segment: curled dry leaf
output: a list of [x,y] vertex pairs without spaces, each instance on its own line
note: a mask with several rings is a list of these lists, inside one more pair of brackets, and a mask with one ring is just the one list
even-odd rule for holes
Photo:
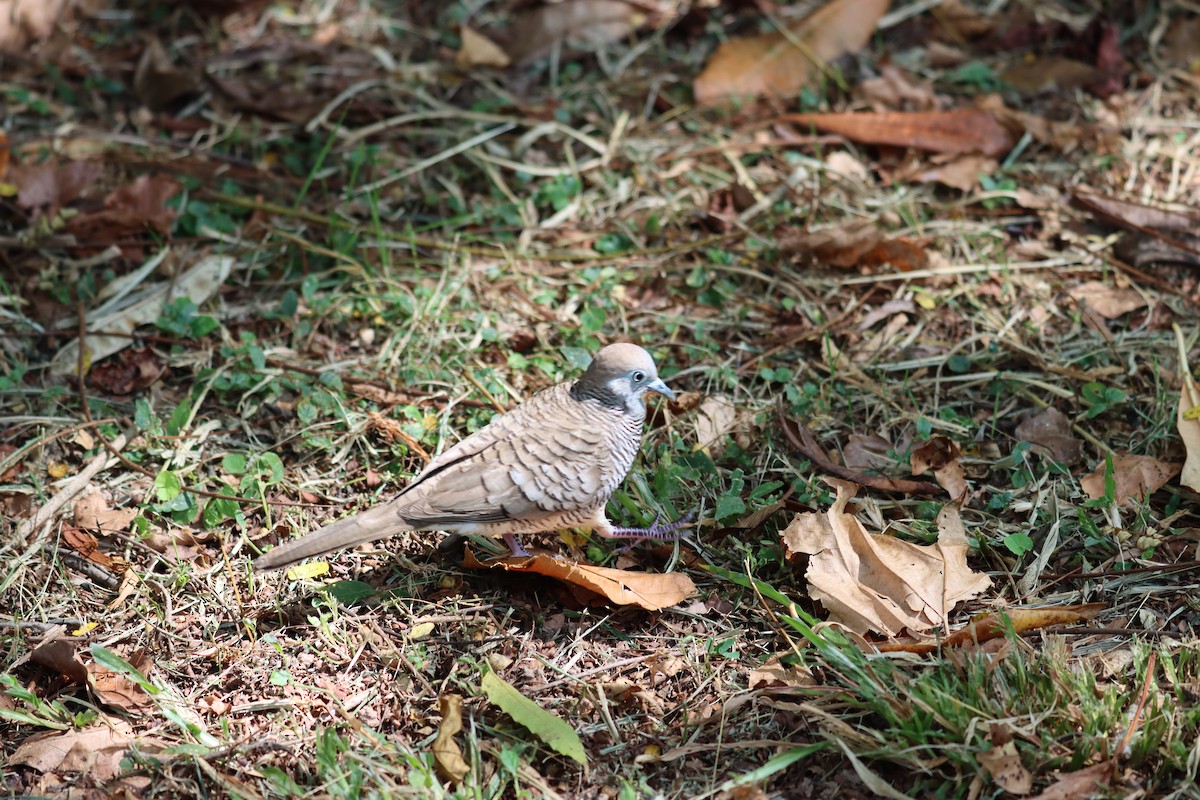
[[1087,800],[1107,794],[1105,790],[1111,780],[1114,761],[1107,758],[1099,763],[1068,773],[1060,773],[1056,781],[1031,800]]
[[823,132],[838,134],[861,143],[913,148],[930,152],[959,154],[976,153],[994,157],[1007,153],[1012,146],[1012,139],[1005,127],[989,112],[981,109],[955,109],[944,111],[914,112],[866,112],[787,114],[782,119],[804,126],[810,126]]
[[487,67],[503,69],[510,65],[511,60],[501,47],[490,39],[479,33],[467,25],[463,25],[461,29],[461,43],[459,51],[455,54],[455,64],[459,69],[466,70],[476,67]]
[[[1165,462],[1149,456],[1124,453],[1119,453],[1112,456],[1114,487],[1113,498],[1119,506],[1133,504],[1152,494],[1181,472],[1183,465],[1179,463]],[[1106,498],[1106,482],[1107,460],[1102,460],[1092,472],[1080,479],[1080,484],[1090,499]]]
[[937,183],[966,192],[975,189],[981,182],[982,177],[990,175],[998,170],[998,162],[990,157],[977,154],[968,154],[954,157],[942,163],[934,163],[927,167],[921,167],[912,172],[904,171],[897,173],[897,178],[908,179],[923,183]]
[[508,55],[515,64],[528,63],[548,55],[559,45],[570,44],[589,49],[595,49],[624,37],[645,23],[647,16],[640,8],[622,0],[565,0],[545,4],[519,17],[513,25],[512,40],[508,48]]
[[1048,408],[1026,419],[1017,426],[1015,433],[1018,440],[1028,442],[1055,461],[1068,466],[1078,463],[1082,456],[1083,441],[1071,436],[1071,423],[1063,413],[1052,407]]
[[715,457],[724,449],[724,439],[734,428],[737,418],[737,410],[732,400],[724,396],[715,395],[706,397],[699,405],[695,418],[696,441],[695,450],[705,450]]
[[436,769],[443,779],[456,784],[462,781],[470,772],[470,767],[463,757],[461,750],[454,738],[462,729],[462,712],[463,700],[461,696],[456,694],[444,694],[439,697],[439,708],[442,719],[437,736],[432,746]]
[[101,533],[113,533],[126,531],[138,513],[137,508],[123,509],[111,509],[104,495],[98,491],[94,491],[75,501],[73,505],[74,523],[80,528],[90,531],[97,531]]
[[843,462],[847,468],[859,471],[884,471],[896,467],[896,460],[893,454],[894,447],[891,442],[876,434],[865,435],[859,434],[851,434],[842,452]]
[[541,574],[583,588],[600,595],[619,605],[637,605],[651,612],[673,606],[696,593],[695,585],[689,577],[681,573],[653,574],[599,567],[545,554],[535,554],[528,557],[511,556],[481,563],[468,548],[462,566],[472,569],[500,569],[510,572]]
[[980,764],[988,773],[996,784],[1009,793],[1020,795],[1028,794],[1032,789],[1032,775],[1024,766],[1017,751],[1015,742],[1010,740],[1003,745],[994,747],[977,755]]
[[748,679],[748,685],[750,689],[813,686],[817,683],[810,670],[802,665],[784,663],[785,656],[774,654],[760,666],[749,670]]
[[757,36],[730,39],[719,47],[693,85],[695,100],[703,106],[740,98],[764,97],[787,98],[795,95],[822,72],[827,62],[861,49],[870,39],[878,20],[890,6],[890,0],[833,0],[814,13],[789,26],[788,30]]
[[919,642],[889,643],[874,645],[880,652],[905,652],[917,654],[925,654],[942,649],[982,643],[1004,637],[1010,627],[1017,634],[1059,625],[1077,625],[1087,622],[1108,607],[1104,602],[1078,605],[1038,608],[1013,608],[1000,613],[984,615],[972,620],[969,624],[936,642]]
[[806,573],[812,597],[823,604],[833,620],[861,635],[873,630],[893,638],[906,629],[915,634],[942,625],[955,604],[979,594],[992,583],[986,575],[971,570],[965,560],[969,548],[956,505],[946,504],[938,518],[939,536],[937,544],[930,546],[915,545],[890,536],[868,533],[859,520],[845,511],[857,488],[851,483],[825,478],[838,492],[836,501],[826,514],[812,513],[798,514],[781,535],[789,556],[803,552],[810,556]]
[[918,476],[932,470],[937,481],[949,494],[954,502],[960,504],[965,500],[968,490],[964,471],[959,460],[961,453],[956,443],[944,436],[934,436],[923,446],[913,451],[910,461],[913,473]]

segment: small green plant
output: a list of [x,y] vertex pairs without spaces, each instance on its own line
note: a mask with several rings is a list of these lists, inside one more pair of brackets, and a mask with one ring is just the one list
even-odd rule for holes
[[1099,382],[1089,382],[1080,387],[1080,395],[1082,400],[1088,407],[1086,414],[1087,419],[1093,419],[1122,404],[1128,399],[1126,393],[1115,387],[1108,386]]
[[0,718],[14,723],[55,730],[82,729],[97,717],[96,712],[91,710],[72,712],[59,700],[45,700],[21,685],[13,675],[4,674],[0,676],[0,689],[18,704],[13,707],[0,706]]

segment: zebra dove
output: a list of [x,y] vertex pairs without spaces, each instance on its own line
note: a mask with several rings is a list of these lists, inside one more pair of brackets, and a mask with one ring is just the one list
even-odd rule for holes
[[314,556],[407,531],[436,530],[503,537],[514,556],[527,556],[516,535],[584,526],[608,538],[669,539],[690,519],[660,525],[658,520],[648,528],[614,527],[606,517],[605,505],[630,469],[638,449],[646,410],[642,396],[653,391],[672,399],[675,395],[658,376],[654,361],[643,348],[630,344],[612,344],[600,350],[580,380],[558,384],[543,391],[442,453],[392,500],[357,515],[337,521],[299,539],[278,546],[254,560],[255,569],[278,569]]

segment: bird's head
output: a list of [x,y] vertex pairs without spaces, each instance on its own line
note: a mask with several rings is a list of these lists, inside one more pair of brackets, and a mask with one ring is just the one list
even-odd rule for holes
[[675,396],[672,390],[659,378],[656,365],[648,352],[639,346],[626,343],[607,345],[598,352],[586,371],[572,389],[572,394],[578,399],[594,399],[608,406],[636,415],[644,415],[645,409],[643,398],[647,392],[656,392],[673,400]]

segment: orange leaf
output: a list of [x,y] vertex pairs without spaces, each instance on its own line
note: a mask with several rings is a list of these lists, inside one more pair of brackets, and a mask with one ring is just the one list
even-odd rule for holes
[[834,0],[823,8],[794,24],[787,30],[757,36],[732,39],[719,47],[693,85],[696,103],[709,105],[740,97],[790,97],[796,95],[827,62],[860,49],[869,41],[878,20],[890,6],[890,0]]
[[1051,626],[1083,623],[1093,618],[1108,605],[1103,603],[1078,605],[1032,609],[1020,608],[1010,609],[1000,614],[988,614],[971,621],[967,626],[942,639],[940,643],[930,642],[891,643],[872,645],[882,652],[907,652],[921,654],[932,652],[940,647],[958,647],[973,643],[981,643],[1005,636],[1007,618],[1013,629],[1018,634]]
[[987,111],[976,109],[957,109],[948,111],[859,113],[789,114],[783,118],[790,122],[810,126],[820,131],[838,134],[860,143],[906,147],[941,153],[964,153],[977,152],[990,156],[1004,155],[1012,146],[1012,140],[1006,129]]
[[482,562],[468,548],[463,563],[464,567],[474,569],[500,569],[510,572],[536,573],[557,579],[570,584],[583,587],[620,605],[636,605],[653,612],[676,604],[696,593],[695,585],[687,576],[680,573],[654,574],[598,567],[544,554],[536,554],[526,557],[513,556]]

